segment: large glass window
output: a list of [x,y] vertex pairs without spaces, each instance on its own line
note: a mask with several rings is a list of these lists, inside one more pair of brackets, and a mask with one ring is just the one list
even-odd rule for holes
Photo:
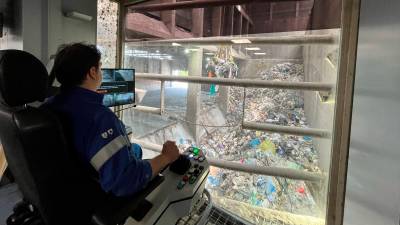
[[[209,83],[205,84],[172,81],[165,83],[165,91],[161,91],[161,82],[156,79],[136,79],[137,105],[160,109],[161,96],[164,92],[165,110],[161,115],[134,109],[124,110],[123,123],[133,127],[133,138],[161,145],[165,140],[175,140],[183,150],[192,144],[206,151],[207,157],[253,167],[263,172],[246,173],[212,166],[207,185],[217,205],[255,224],[325,224],[326,200],[331,151],[331,136],[334,118],[335,94],[339,48],[340,21],[338,16],[321,21],[312,15],[320,15],[319,11],[312,14],[312,10],[325,9],[320,5],[316,6],[311,1],[277,3],[264,2],[242,5],[214,7],[199,9],[184,9],[153,12],[134,12],[127,9],[124,51],[124,68],[135,68],[137,75],[149,76],[160,75],[183,77],[201,77],[213,79],[225,78],[237,81],[272,84],[267,88],[238,85],[233,86]],[[149,157],[154,153],[146,152]]]

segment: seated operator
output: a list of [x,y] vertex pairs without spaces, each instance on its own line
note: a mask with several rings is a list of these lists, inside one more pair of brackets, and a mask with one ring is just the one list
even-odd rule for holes
[[102,188],[105,192],[112,193],[116,196],[129,196],[143,189],[151,179],[170,163],[176,160],[179,156],[179,151],[174,142],[168,141],[163,145],[162,154],[150,160],[141,160],[142,154],[140,146],[136,144],[131,144],[125,130],[124,125],[109,108],[102,105],[103,95],[96,92],[102,82],[101,63],[101,54],[95,46],[79,43],[63,46],[58,51],[51,74],[55,76],[61,85],[61,89],[59,94],[49,99],[43,106],[53,111],[62,118],[63,125],[66,126],[66,134],[77,153],[78,158],[89,171],[96,171]]

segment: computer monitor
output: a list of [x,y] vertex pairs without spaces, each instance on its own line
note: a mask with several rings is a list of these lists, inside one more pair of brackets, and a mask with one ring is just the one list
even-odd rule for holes
[[104,94],[103,104],[108,107],[124,105],[129,104],[133,104],[135,101],[135,69],[102,69],[103,80],[98,92]]

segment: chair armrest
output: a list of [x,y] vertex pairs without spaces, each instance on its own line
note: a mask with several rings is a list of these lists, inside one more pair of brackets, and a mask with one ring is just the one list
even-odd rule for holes
[[146,201],[145,198],[159,186],[163,182],[165,178],[161,175],[157,175],[154,179],[150,181],[146,188],[139,192],[134,195],[135,196],[121,198],[119,197],[113,197],[104,202],[96,211],[92,216],[92,222],[96,225],[113,225],[122,224],[130,216],[132,216],[134,211],[138,209],[138,206],[142,204]]

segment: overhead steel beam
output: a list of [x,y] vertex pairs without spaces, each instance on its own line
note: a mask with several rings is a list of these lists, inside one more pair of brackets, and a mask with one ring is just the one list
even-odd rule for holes
[[[337,44],[339,39],[337,35],[296,35],[292,36],[287,36],[265,37],[230,36],[218,37],[196,38],[172,39],[165,39],[150,41],[134,41],[130,43],[135,44],[142,46],[158,46],[164,44],[169,44],[176,43],[182,45],[209,45],[213,46],[218,45],[239,45],[261,44],[276,45],[299,45],[314,44],[312,45],[321,44]],[[244,41],[234,43],[233,41]]]
[[[161,19],[163,23],[167,26],[171,33],[171,36],[174,37],[175,37],[176,23],[176,11],[162,11],[161,14]],[[174,3],[177,1],[175,0],[163,0],[164,3]],[[146,26],[146,24],[143,25]]]
[[192,10],[192,27],[191,31],[194,37],[203,37],[204,15],[204,9],[196,9]]
[[[175,25],[174,26],[166,24],[163,22],[152,18],[147,16],[140,13],[128,13],[125,21],[126,27],[125,32],[127,33],[126,37],[125,42],[130,42],[133,40],[129,38],[137,32],[144,34],[155,37],[160,38],[166,39],[171,38],[193,38],[193,35],[191,33],[177,29]],[[136,39],[135,41],[141,41]],[[174,32],[170,30],[174,30]]]
[[252,19],[250,17],[246,12],[246,10],[244,10],[242,6],[238,5],[236,7],[237,9],[248,22],[253,25],[254,23]]
[[187,9],[198,8],[215,7],[219,6],[236,5],[253,3],[258,2],[277,2],[300,1],[307,1],[305,0],[199,0],[197,1],[185,1],[173,3],[165,3],[155,4],[139,5],[136,3],[126,3],[125,6],[130,8],[130,10],[138,12],[162,11],[169,10]]

